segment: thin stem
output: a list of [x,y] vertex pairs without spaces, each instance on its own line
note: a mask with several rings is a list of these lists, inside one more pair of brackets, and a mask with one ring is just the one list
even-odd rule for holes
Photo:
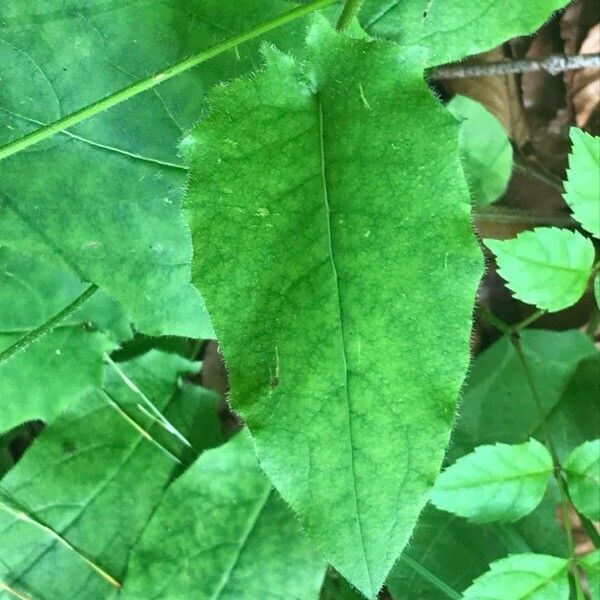
[[438,80],[442,80],[515,74],[528,72],[545,71],[553,75],[567,71],[588,68],[595,68],[600,67],[600,52],[591,54],[567,55],[551,55],[543,59],[505,61],[474,65],[456,65],[439,67],[431,71],[430,78]]
[[543,309],[537,309],[533,314],[516,324],[511,328],[514,333],[520,331],[539,319],[547,313],[547,311]]
[[314,0],[309,3],[298,7],[265,22],[241,34],[236,35],[152,75],[68,115],[0,148],[0,161],[40,142],[62,131],[132,98],[223,53],[286,24],[337,2],[339,0]]
[[346,0],[340,16],[336,27],[338,31],[342,31],[346,29],[351,23],[353,19],[358,13],[364,1],[365,0]]
[[516,170],[545,184],[562,194],[563,188],[561,183],[550,176],[539,170],[534,168],[530,165],[516,161],[512,164]]
[[505,334],[510,336],[512,334],[511,327],[495,316],[485,305],[481,304],[479,307],[480,311],[486,320],[500,331]]
[[0,353],[0,366],[17,353],[23,350],[43,336],[64,319],[74,312],[92,296],[99,288],[93,283],[78,297],[71,303],[41,325],[20,338],[13,344]]

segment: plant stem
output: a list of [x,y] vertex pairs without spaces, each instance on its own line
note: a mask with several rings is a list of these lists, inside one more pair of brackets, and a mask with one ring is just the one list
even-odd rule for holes
[[587,68],[596,68],[600,66],[600,52],[591,54],[567,55],[551,55],[543,59],[505,61],[475,65],[468,65],[464,66],[458,65],[439,67],[430,72],[430,78],[440,80],[493,76],[541,71],[545,71],[553,75],[566,71]]
[[563,190],[562,183],[559,181],[554,179],[542,171],[531,166],[532,165],[524,164],[516,160],[513,162],[514,169],[545,184],[562,194]]
[[137,82],[35,131],[0,148],[0,161],[40,142],[60,132],[140,94],[223,53],[286,24],[320,9],[335,4],[339,0],[314,0],[309,3],[298,7],[265,22],[243,33],[232,37],[175,64],[166,69]]
[[365,0],[346,0],[340,16],[336,27],[338,31],[342,31],[346,29],[351,23],[353,18],[357,15],[364,1]]
[[64,319],[74,312],[92,296],[97,291],[98,287],[93,283],[78,297],[55,315],[38,327],[32,330],[20,338],[13,344],[0,353],[0,366],[17,353],[23,350],[43,336]]
[[539,319],[541,317],[546,314],[547,311],[543,309],[537,309],[533,314],[516,324],[511,328],[514,333],[520,331]]

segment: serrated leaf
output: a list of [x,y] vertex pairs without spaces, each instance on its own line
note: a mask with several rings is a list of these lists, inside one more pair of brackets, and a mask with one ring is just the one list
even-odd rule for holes
[[448,104],[448,109],[461,121],[459,141],[462,160],[474,204],[480,206],[486,206],[497,200],[504,192],[510,179],[512,171],[512,149],[507,135],[501,123],[481,104],[465,96],[455,96]]
[[464,600],[517,600],[569,600],[569,584],[567,576],[569,567],[569,560],[546,555],[534,554],[518,554],[495,562],[490,565],[490,570],[477,579],[473,584],[463,595]]
[[499,274],[507,281],[507,287],[514,292],[514,297],[522,301],[551,312],[559,311],[576,303],[584,293],[591,275],[595,252],[592,242],[576,231],[551,227],[541,227],[519,234],[516,238],[504,241],[488,239],[483,240],[485,245],[495,254]]
[[590,519],[596,521],[600,520],[600,438],[592,441],[588,441],[575,448],[567,458],[563,465],[567,479],[569,492],[571,499],[578,510]]
[[[182,132],[198,120],[207,88],[254,68],[258,42],[246,44],[183,75],[0,163],[0,242],[51,261],[102,287],[122,303],[139,330],[152,335],[168,334],[195,337],[215,337],[201,298],[190,282],[191,240],[180,209],[186,172],[176,152]],[[0,27],[0,109],[0,145],[9,142],[113,92],[290,8],[285,0],[246,0],[242,10],[237,3],[212,0],[89,4],[78,0],[60,0],[49,7],[24,0],[13,0],[3,5]],[[304,25],[285,29],[275,36],[293,45]]]
[[567,171],[567,179],[564,183],[565,193],[563,197],[573,212],[573,217],[582,224],[584,228],[597,238],[600,238],[600,137],[591,135],[583,130],[573,127],[570,131],[570,137],[573,145],[569,158],[569,167]]
[[[131,337],[131,330],[119,304],[99,291],[46,335],[0,365],[0,396],[3,400],[0,415],[0,432],[6,431],[26,421],[34,419],[48,420],[57,415],[69,402],[86,394],[94,387],[101,384],[103,376],[103,354],[115,348],[115,342]],[[8,348],[23,336],[47,321],[80,295],[87,286],[69,273],[45,265],[38,261],[5,248],[0,248],[0,350]]]
[[600,355],[589,337],[576,330],[559,332],[539,330],[520,331],[522,349],[542,405],[543,415],[541,415],[529,385],[526,374],[510,341],[505,335],[475,359],[458,413],[458,417],[449,452],[451,461],[472,450],[475,446],[500,442],[514,444],[523,443],[531,437],[544,441],[543,422],[545,418],[560,459],[564,460],[573,447],[589,439],[597,438],[600,432],[600,414],[591,399],[600,395]]
[[[339,36],[320,21],[309,33],[309,57],[306,68],[270,49],[265,72],[212,93],[213,112],[196,127],[186,144],[191,163],[190,190],[186,201],[197,251],[192,274],[206,298],[230,373],[231,399],[253,433],[261,464],[281,494],[298,514],[307,533],[333,566],[367,596],[375,595],[408,537],[441,463],[458,392],[467,366],[473,297],[481,272],[481,259],[469,222],[468,196],[457,153],[457,128],[453,118],[433,97],[422,79],[421,51]],[[435,140],[424,134],[423,124],[439,132]],[[439,296],[452,298],[451,304],[440,307]]]
[[578,562],[584,569],[588,576],[588,580],[591,593],[591,600],[600,600],[600,550],[596,549],[596,550],[582,557],[578,558]]
[[[20,461],[0,482],[0,580],[34,598],[61,600],[68,598],[108,598],[117,588],[109,578],[119,581],[124,575],[130,550],[146,525],[177,467],[173,459],[156,447],[111,406],[99,390],[95,390],[67,408],[60,417],[50,423]],[[179,375],[197,370],[197,366],[177,356],[152,352],[122,367],[169,417],[175,418],[179,410],[185,409],[188,416],[184,431],[189,436],[195,428],[205,432],[206,446],[197,438],[196,453],[217,439],[204,427],[214,427],[218,398],[208,391],[188,386],[178,389]],[[130,402],[126,385],[109,377],[111,395],[125,410]],[[161,440],[162,428],[151,427],[147,429],[156,440]]]
[[300,600],[317,600],[326,566],[316,554],[286,505],[277,495],[259,466],[248,433],[242,432],[225,445],[206,453],[171,486],[134,550],[121,597],[125,600],[178,600],[184,598],[236,600],[240,598],[296,598]]
[[431,499],[434,505],[439,508],[480,523],[515,521],[530,513],[540,502],[544,496],[549,479],[553,471],[552,457],[546,448],[536,440],[532,439],[525,443],[518,445],[500,444],[476,447],[474,452],[461,458],[440,474],[433,489]]
[[364,27],[370,34],[392,40],[404,45],[415,44],[429,48],[428,67],[455,61],[488,50],[514,37],[534,33],[557,10],[567,5],[569,0],[530,0],[524,4],[505,0],[492,0],[484,3],[477,0],[446,0],[442,2],[427,0],[368,0],[359,16]]

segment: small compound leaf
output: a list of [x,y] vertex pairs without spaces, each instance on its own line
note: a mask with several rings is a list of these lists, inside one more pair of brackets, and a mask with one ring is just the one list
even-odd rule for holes
[[[469,199],[457,152],[457,121],[436,101],[423,80],[421,49],[401,49],[395,45],[339,36],[320,21],[309,33],[309,59],[303,66],[272,49],[267,49],[267,69],[258,76],[216,89],[211,97],[213,112],[198,125],[184,144],[191,166],[187,205],[196,250],[192,276],[205,296],[229,370],[232,404],[241,414],[254,437],[261,464],[280,493],[298,515],[308,535],[333,566],[366,596],[375,596],[408,538],[440,467],[454,413],[455,403],[467,365],[474,293],[481,274],[481,259],[469,221]],[[452,303],[441,307],[439,297],[452,297]],[[438,133],[434,139],[425,133],[434,126]]]
[[[0,483],[0,580],[36,598],[63,600],[67,598],[109,598],[117,589],[115,583],[123,579],[130,551],[142,532],[178,466],[172,458],[149,440],[111,404],[101,389],[96,389],[71,404],[48,425],[31,447]],[[214,425],[218,398],[207,390],[179,388],[179,376],[197,371],[197,365],[174,355],[151,352],[133,361],[121,364],[122,368],[170,419],[175,420],[180,410],[186,410],[189,418],[181,432],[190,437],[195,429]],[[131,392],[122,381],[113,380],[109,371],[110,397],[126,412]],[[145,429],[153,439],[160,439],[162,427],[150,426]],[[207,447],[197,443],[197,452]],[[176,451],[183,460],[180,444]],[[30,520],[24,519],[21,513],[29,515]]]
[[592,270],[595,254],[593,243],[576,231],[551,227],[541,227],[519,234],[516,238],[504,241],[488,239],[484,240],[485,245],[495,254],[499,273],[507,282],[508,288],[513,291],[515,298],[550,312],[555,312],[575,304],[585,292]]
[[432,493],[432,502],[439,508],[480,523],[499,522],[513,522],[525,516],[535,509],[544,496],[548,482],[553,470],[552,458],[547,449],[537,441],[532,439],[525,443],[518,445],[497,444],[493,446],[478,446],[472,453],[465,456],[441,473],[437,480]]
[[429,0],[368,0],[360,16],[364,27],[370,34],[392,40],[404,45],[415,44],[429,48],[428,66],[432,66],[455,61],[490,49],[514,37],[534,33],[557,10],[564,7],[570,0],[531,0],[522,3],[505,0],[491,0],[484,2],[477,0],[447,0],[440,2]]
[[547,555],[535,554],[518,554],[497,561],[491,564],[489,570],[477,579],[464,593],[463,600],[512,600],[569,600],[569,583],[568,578],[569,560]]
[[592,600],[600,600],[600,550],[596,549],[596,550],[578,559],[578,563],[585,571],[588,576],[588,580],[591,593]]
[[179,600],[183,598],[235,600],[242,598],[296,598],[300,600],[316,600],[325,574],[325,565],[316,554],[289,509],[277,494],[259,467],[249,434],[243,431],[226,444],[201,456],[169,489],[133,552],[122,595],[123,600]]
[[565,193],[563,197],[573,212],[573,217],[590,233],[600,240],[600,137],[592,135],[578,128],[571,128],[570,135],[573,146],[569,159],[569,167],[567,173],[567,179],[564,183]]
[[570,496],[576,508],[588,518],[595,521],[600,520],[600,438],[592,441],[588,441],[575,448],[564,462],[563,466],[566,474]]
[[448,109],[461,121],[459,141],[462,161],[470,188],[474,204],[478,206],[486,206],[497,200],[505,191],[512,173],[512,147],[505,131],[499,120],[481,104],[465,96],[456,96],[448,103]]

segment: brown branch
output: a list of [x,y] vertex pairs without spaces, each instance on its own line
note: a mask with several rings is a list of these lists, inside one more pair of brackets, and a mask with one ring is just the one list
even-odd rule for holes
[[552,55],[540,60],[519,60],[498,62],[476,65],[456,65],[439,67],[430,71],[430,78],[438,80],[459,79],[463,78],[493,76],[538,71],[545,71],[553,75],[566,71],[588,68],[600,68],[600,53],[592,54],[568,55]]

